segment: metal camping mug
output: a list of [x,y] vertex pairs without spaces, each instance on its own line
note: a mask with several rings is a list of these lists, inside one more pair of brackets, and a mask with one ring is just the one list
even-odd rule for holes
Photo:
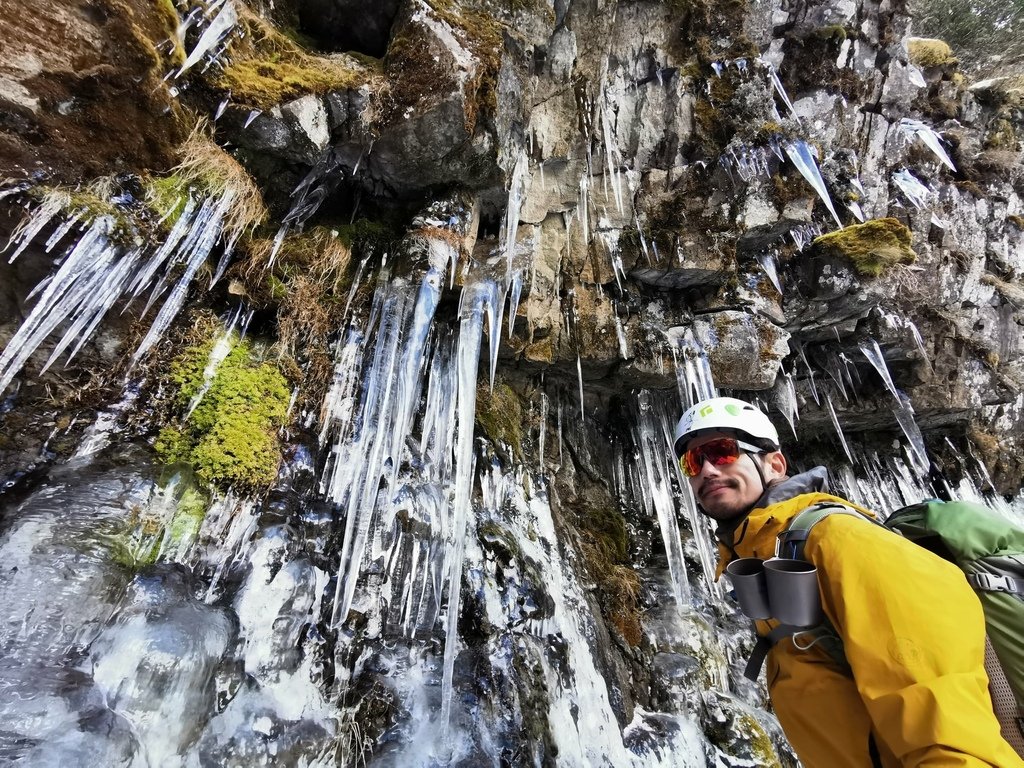
[[725,571],[733,587],[742,612],[748,617],[754,619],[766,619],[772,616],[769,604],[769,598],[764,568],[762,559],[757,558],[741,558],[732,561],[728,564]]
[[805,560],[782,558],[773,558],[763,563],[769,603],[772,617],[783,624],[800,627],[810,627],[821,623],[824,617],[821,606],[816,567]]

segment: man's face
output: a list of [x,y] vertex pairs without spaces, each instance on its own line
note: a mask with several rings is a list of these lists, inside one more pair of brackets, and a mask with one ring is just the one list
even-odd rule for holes
[[[705,460],[699,473],[688,479],[695,498],[709,517],[721,523],[733,520],[743,515],[763,493],[764,488],[754,462],[760,462],[767,482],[783,474],[785,467],[783,462],[781,473],[772,461],[764,461],[760,455],[741,454],[734,463],[717,466]],[[734,436],[723,432],[714,432],[701,435],[687,443],[687,449],[694,448],[716,439]],[[772,453],[768,456],[778,456],[781,460],[781,454]]]

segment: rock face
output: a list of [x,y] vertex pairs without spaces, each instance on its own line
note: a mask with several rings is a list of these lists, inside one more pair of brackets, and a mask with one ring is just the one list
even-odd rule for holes
[[[179,561],[226,591],[244,583],[249,600],[280,575],[288,664],[258,679],[240,673],[262,630],[251,604],[250,635],[216,673],[221,700],[190,736],[209,759],[280,753],[312,765],[329,753],[395,766],[427,736],[417,722],[468,735],[447,756],[462,765],[644,760],[699,755],[693,764],[792,764],[776,723],[749,710],[764,697],[733,668],[743,649],[718,587],[707,581],[714,557],[666,446],[681,407],[713,389],[761,401],[782,431],[794,466],[828,462],[849,489],[879,487],[864,503],[897,507],[896,489],[927,487],[929,476],[1015,496],[1024,476],[1024,183],[1020,80],[1007,77],[970,85],[934,41],[908,43],[912,23],[905,3],[835,0],[817,3],[406,0],[365,7],[341,0],[197,5],[108,0],[54,2],[15,10],[0,3],[0,31],[11,52],[0,61],[0,159],[4,162],[0,229],[13,234],[41,210],[40,178],[67,191],[67,204],[41,225],[14,264],[0,263],[0,343],[6,344],[39,300],[29,294],[65,257],[46,240],[73,217],[72,241],[100,215],[129,221],[111,247],[123,255],[190,238],[172,228],[192,200],[225,200],[176,186],[189,155],[171,159],[188,113],[253,177],[273,219],[223,236],[208,265],[190,264],[189,309],[249,318],[294,391],[278,478],[264,494]],[[156,442],[173,383],[165,365],[206,326],[186,311],[139,367],[127,363],[151,319],[137,302],[108,318],[67,369],[36,376],[57,340],[43,340],[0,404],[0,475],[22,492],[55,460],[74,451],[78,433],[130,374],[143,393],[130,420],[131,436]],[[338,457],[381,464],[357,493],[324,490],[348,471]],[[394,453],[353,443],[367,423],[394,437]],[[208,557],[221,538],[237,547],[219,571]],[[625,734],[602,759],[587,735]],[[466,509],[465,544],[441,513]],[[188,270],[183,259],[166,267],[157,295]],[[249,536],[261,540],[258,568],[240,555]],[[476,439],[455,409],[476,405]],[[890,485],[875,481],[894,465],[906,473]],[[394,589],[426,574],[416,597]],[[309,707],[279,704],[300,689]],[[578,696],[594,703],[594,718],[581,717]],[[453,592],[462,609],[440,620]],[[388,402],[410,403],[387,423]],[[70,194],[89,183],[90,203]]]
[[0,35],[6,45],[0,72],[0,164],[6,176],[34,175],[75,184],[98,176],[167,167],[173,162],[173,148],[183,137],[173,114],[175,102],[161,82],[165,69],[174,63],[172,44],[179,21],[171,3],[60,0],[42,7],[27,7],[6,0],[1,7]]

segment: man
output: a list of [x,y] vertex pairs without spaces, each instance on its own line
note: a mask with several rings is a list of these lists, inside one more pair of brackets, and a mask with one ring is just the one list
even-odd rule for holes
[[[822,609],[842,641],[847,664],[823,643],[800,642],[801,637],[785,636],[768,655],[767,683],[774,710],[805,768],[861,768],[903,766],[1024,766],[1012,748],[1002,739],[990,700],[984,664],[985,630],[981,607],[959,568],[872,522],[854,515],[832,514],[812,528],[803,553],[817,568]],[[676,428],[675,451],[702,513],[716,521],[720,556],[719,577],[729,561],[741,557],[772,558],[777,536],[799,512],[816,503],[831,502],[871,513],[827,492],[827,472],[823,466],[789,478],[776,427],[751,404],[731,398],[713,398],[688,409]],[[757,634],[766,636],[777,621],[756,621]]]

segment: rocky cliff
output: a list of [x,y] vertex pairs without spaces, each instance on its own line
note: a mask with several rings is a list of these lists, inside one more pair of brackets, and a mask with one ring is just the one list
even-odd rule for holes
[[[734,764],[792,762],[774,724],[747,709],[762,693],[737,681],[732,619],[709,575],[707,534],[671,467],[666,434],[682,406],[714,389],[761,401],[782,429],[796,467],[828,461],[848,492],[889,508],[910,494],[965,484],[1010,498],[1019,493],[1024,465],[1024,173],[1020,161],[1024,85],[1017,76],[970,82],[944,42],[911,37],[912,19],[904,2],[669,2],[403,0],[367,7],[342,0],[296,0],[265,4],[67,0],[1,14],[7,53],[0,65],[0,202],[11,262],[0,265],[2,472],[12,501],[32,494],[52,467],[76,451],[99,408],[160,467],[186,467],[207,506],[228,493],[253,499],[265,542],[271,524],[303,531],[284,548],[301,554],[316,601],[290,647],[318,664],[337,733],[318,722],[309,749],[267,734],[281,750],[402,764],[417,719],[438,708],[465,738],[447,741],[447,759],[515,764],[571,763],[561,727],[587,738],[578,700],[558,699],[558,674],[582,697],[592,684],[626,755],[697,755]],[[132,567],[177,561],[214,586],[222,574],[178,539],[200,511],[180,509],[154,528],[164,542]],[[394,658],[369,650],[395,629],[418,662],[436,656],[443,703],[395,681]],[[386,606],[414,599],[395,586],[439,558],[415,620]],[[227,755],[222,714],[216,728],[183,736],[175,754]],[[589,617],[579,635],[539,628],[566,612]],[[241,719],[296,722],[247,702]],[[393,443],[374,442],[370,427],[396,435]],[[259,571],[231,550],[239,574]],[[43,365],[72,350],[66,367]]]

